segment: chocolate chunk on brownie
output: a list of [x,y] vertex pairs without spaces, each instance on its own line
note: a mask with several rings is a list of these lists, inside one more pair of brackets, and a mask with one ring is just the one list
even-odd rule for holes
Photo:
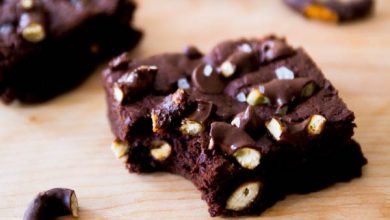
[[165,171],[179,174],[192,181],[202,193],[202,198],[209,204],[209,211],[212,216],[223,215],[243,215],[258,214],[290,193],[304,193],[314,191],[337,182],[360,176],[362,167],[366,162],[359,145],[352,138],[355,126],[354,115],[340,98],[337,91],[303,49],[290,47],[284,39],[273,36],[269,36],[261,39],[245,39],[222,42],[205,55],[194,47],[187,47],[183,53],[169,53],[138,60],[130,60],[125,53],[114,59],[103,73],[111,126],[116,138],[111,147],[116,156],[124,161],[131,172],[144,172]]
[[0,4],[0,95],[4,102],[9,103],[16,99],[22,102],[28,103],[45,101],[78,85],[91,73],[95,65],[101,60],[118,54],[125,49],[130,49],[136,45],[141,37],[141,33],[132,27],[131,22],[135,6],[132,1],[122,0],[67,0],[55,1],[33,0],[2,0]]
[[374,0],[284,0],[285,3],[293,9],[308,18],[312,19],[316,19],[329,22],[342,22],[360,19],[370,15],[373,9],[374,5]]

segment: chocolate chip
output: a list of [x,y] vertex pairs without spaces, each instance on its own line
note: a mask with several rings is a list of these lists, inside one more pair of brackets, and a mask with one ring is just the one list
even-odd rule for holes
[[[323,116],[319,115],[314,115],[302,121],[298,122],[288,122],[284,121],[283,123],[285,127],[285,131],[283,133],[281,137],[280,142],[285,143],[293,143],[298,146],[302,146],[306,144],[313,139],[317,135],[313,135],[313,130],[318,131],[318,134],[322,132],[323,128],[323,126],[326,120]],[[313,122],[312,118],[316,118],[319,117],[320,119],[319,123]],[[310,125],[314,125],[314,127],[312,126]]]
[[261,57],[262,62],[270,62],[280,58],[288,56],[293,54],[294,53],[294,49],[287,44],[284,40],[271,37],[271,38],[265,41],[261,46],[261,51],[262,59]]
[[229,155],[233,155],[235,151],[241,148],[247,147],[248,148],[256,148],[256,143],[245,131],[227,123],[223,122],[213,122],[211,125],[210,136],[212,139],[212,148],[215,144],[220,147],[222,151]]
[[238,74],[252,71],[258,68],[260,64],[260,59],[255,51],[248,49],[249,45],[246,46],[248,47],[243,47],[243,49],[240,47],[229,56],[221,65],[219,69],[221,72],[221,74],[227,78],[230,77],[235,74]]
[[[270,100],[271,104],[275,105],[279,108],[281,108],[301,97],[306,90],[306,86],[310,85],[314,85],[313,79],[305,78],[297,78],[292,80],[284,80],[274,79],[269,82],[259,86],[260,92],[266,96]],[[314,88],[313,90],[312,92],[314,92]]]
[[256,131],[256,133],[259,129],[264,123],[264,121],[259,118],[255,111],[255,108],[252,106],[248,106],[245,111],[240,113],[235,116],[231,123],[233,125],[243,130],[246,130],[247,132],[252,131]]
[[152,89],[158,69],[156,66],[140,66],[134,70],[121,76],[114,85],[115,94],[122,94],[122,98],[116,98],[119,103],[125,104],[137,100],[141,98]]
[[190,59],[198,59],[202,57],[203,55],[198,49],[197,47],[192,46],[188,46],[184,48],[183,52],[186,57]]
[[197,101],[197,107],[195,111],[187,118],[190,120],[195,121],[203,124],[208,120],[212,113],[214,106],[212,102],[204,101]]
[[301,122],[295,122],[285,123],[285,125],[286,129],[284,134],[282,136],[281,140],[282,142],[295,143],[302,143],[308,140],[306,129],[307,126],[309,122],[309,119],[307,119]]
[[195,68],[192,74],[192,81],[196,88],[200,90],[202,92],[210,94],[215,94],[220,93],[224,90],[225,84],[222,80],[219,75],[214,69],[211,65],[205,64],[201,64]]
[[74,190],[62,188],[55,188],[45,192],[39,193],[31,203],[26,211],[23,220],[32,220],[53,219],[57,217],[68,215],[71,215],[77,218],[78,214],[78,205],[77,198],[75,194]]

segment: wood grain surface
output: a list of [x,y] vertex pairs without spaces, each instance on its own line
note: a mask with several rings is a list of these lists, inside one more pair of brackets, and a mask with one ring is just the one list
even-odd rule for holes
[[[355,137],[361,144],[369,163],[364,168],[364,176],[349,183],[340,183],[321,191],[305,195],[291,195],[262,214],[262,219],[390,219],[390,0],[377,0],[374,18],[339,26],[306,20],[289,10],[278,0],[139,0],[139,9],[136,14],[136,24],[145,31],[145,39],[131,55],[135,57],[144,57],[162,52],[179,51],[189,43],[197,45],[204,50],[208,50],[216,43],[227,38],[254,37],[274,33],[287,37],[291,44],[305,48],[339,90],[342,98],[356,114],[358,126]],[[80,205],[80,220],[102,219],[208,219],[207,205],[200,199],[200,194],[190,182],[178,176],[162,173],[147,175],[128,174],[120,162],[116,160],[109,149],[109,145],[113,138],[106,117],[106,107],[98,69],[84,84],[75,90],[45,104],[30,106],[15,104],[10,106],[0,105],[0,219],[21,219],[28,204],[37,192],[54,187],[68,187],[76,190]]]

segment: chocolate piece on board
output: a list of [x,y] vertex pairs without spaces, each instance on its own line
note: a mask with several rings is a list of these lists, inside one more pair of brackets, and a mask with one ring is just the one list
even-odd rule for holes
[[329,22],[345,22],[360,19],[366,17],[372,13],[374,5],[374,0],[284,0],[285,3],[293,9],[304,16],[310,19],[315,19],[324,21]]

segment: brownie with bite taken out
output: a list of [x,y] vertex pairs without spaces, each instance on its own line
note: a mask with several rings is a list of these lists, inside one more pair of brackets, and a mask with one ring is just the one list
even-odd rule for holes
[[354,114],[339,97],[337,91],[303,49],[290,47],[283,38],[269,36],[262,38],[231,40],[220,43],[207,54],[203,54],[195,46],[187,47],[183,53],[167,53],[133,61],[125,53],[115,58],[103,72],[103,77],[111,126],[116,138],[111,147],[116,157],[122,159],[131,173],[165,171],[181,175],[193,182],[202,193],[202,198],[207,202],[211,216],[223,215],[228,216],[251,215],[260,213],[288,194],[311,192],[341,181],[346,181],[361,175],[362,166],[366,163],[359,144],[352,139],[355,127]]

